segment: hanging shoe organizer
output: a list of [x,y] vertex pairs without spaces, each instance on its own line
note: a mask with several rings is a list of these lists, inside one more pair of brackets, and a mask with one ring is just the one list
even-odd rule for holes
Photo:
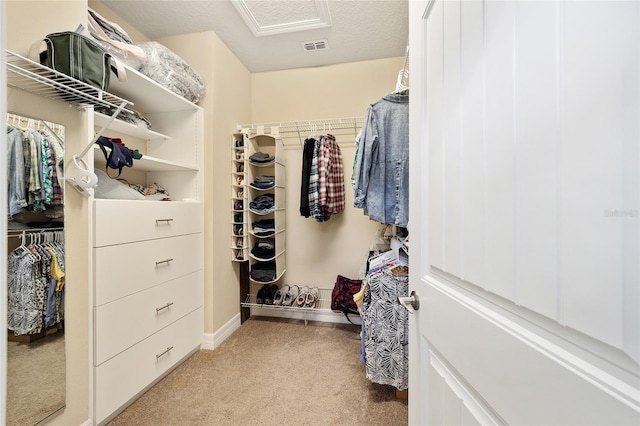
[[84,196],[90,196],[88,189],[95,187],[97,183],[97,177],[89,168],[84,160],[84,156],[93,148],[95,142],[122,110],[132,112],[126,108],[133,105],[133,103],[107,92],[98,89],[8,50],[6,51],[7,85],[39,95],[61,101],[79,109],[84,109],[89,106],[101,106],[115,109],[114,114],[104,123],[102,128],[79,154],[73,156],[73,160],[76,170],[75,176],[67,177],[67,181]]

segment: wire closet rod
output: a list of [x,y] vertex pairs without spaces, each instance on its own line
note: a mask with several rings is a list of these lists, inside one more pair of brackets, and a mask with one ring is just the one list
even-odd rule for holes
[[55,232],[64,231],[64,227],[52,227],[48,228],[40,228],[18,229],[7,229],[7,237],[15,237],[20,236],[23,234],[42,234],[50,232]]
[[348,117],[346,118],[320,119],[263,123],[245,124],[238,124],[237,129],[241,131],[247,131],[253,133],[275,134],[308,132],[312,131],[319,132],[330,132],[337,129],[352,130],[357,133],[364,124],[364,117]]

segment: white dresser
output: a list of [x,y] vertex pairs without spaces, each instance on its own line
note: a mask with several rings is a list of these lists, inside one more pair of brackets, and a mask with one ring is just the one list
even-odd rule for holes
[[[128,179],[146,186],[156,182],[169,192],[170,201],[93,199],[93,314],[94,424],[103,424],[110,420],[164,375],[200,347],[203,339],[203,247],[202,160],[202,109],[172,93],[133,70],[128,70],[128,83],[113,83],[111,89],[114,93],[133,102],[136,109],[149,119],[153,127],[149,130],[118,121],[111,124],[104,136],[120,137],[128,147],[140,147],[143,154],[142,160],[134,160],[134,167],[122,173]],[[95,154],[95,167],[104,169],[104,158],[99,151]],[[105,116],[94,114],[96,129],[104,124]]]

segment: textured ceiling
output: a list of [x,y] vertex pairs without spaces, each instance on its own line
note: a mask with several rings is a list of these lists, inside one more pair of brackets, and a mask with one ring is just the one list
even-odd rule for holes
[[[230,0],[175,0],[171,1],[137,0],[103,0],[104,4],[151,39],[167,36],[213,30],[251,72],[259,72],[333,64],[400,56],[404,56],[408,37],[408,0],[327,0],[331,26],[276,34],[254,35]],[[315,0],[246,0],[246,5],[254,15],[259,27],[276,26],[304,20],[316,19]],[[327,40],[328,49],[308,52],[303,49],[303,42]]]

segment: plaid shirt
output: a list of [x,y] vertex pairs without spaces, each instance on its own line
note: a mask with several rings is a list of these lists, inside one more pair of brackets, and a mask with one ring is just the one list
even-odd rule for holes
[[321,141],[318,153],[318,204],[324,208],[324,212],[333,214],[338,213],[344,210],[345,206],[344,177],[341,151],[333,135],[327,134]]
[[315,143],[311,166],[310,173],[308,193],[308,197],[310,216],[315,218],[319,214],[318,193],[318,161],[319,141],[316,140]]

